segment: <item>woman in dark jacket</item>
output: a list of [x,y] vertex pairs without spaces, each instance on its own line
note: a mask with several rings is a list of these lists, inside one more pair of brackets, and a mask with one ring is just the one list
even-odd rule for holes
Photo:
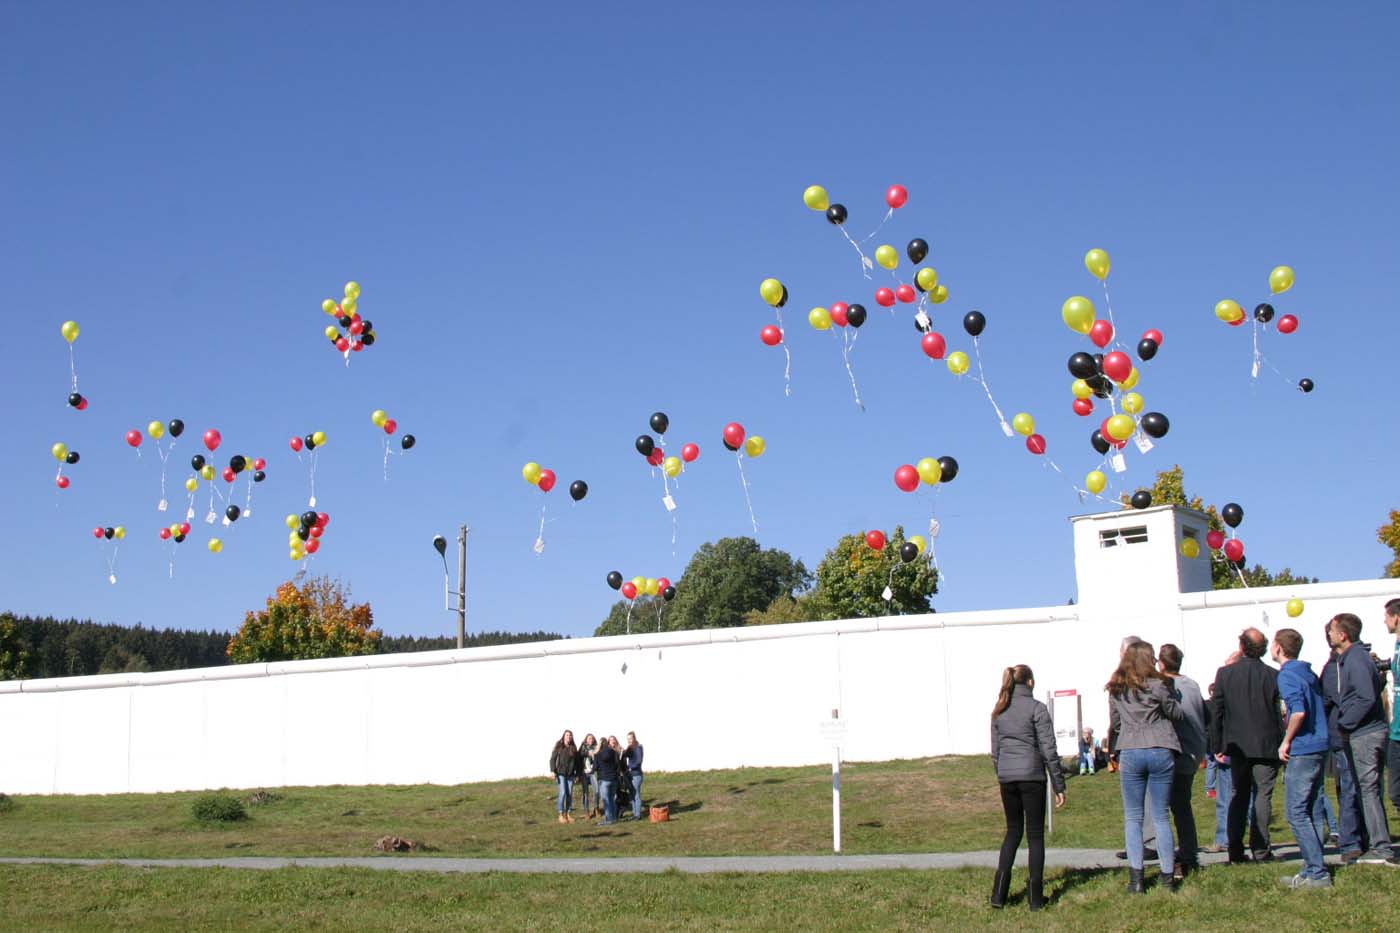
[[1043,908],[1044,829],[1046,810],[1047,772],[1052,783],[1057,807],[1064,804],[1065,782],[1057,752],[1053,727],[1047,708],[1033,697],[1034,675],[1027,665],[1005,668],[1000,693],[991,718],[991,753],[998,780],[1006,822],[1006,833],[1002,845],[990,905],[1001,908],[1008,897],[1011,871],[1023,834],[1028,838],[1029,866],[1028,904],[1031,911]]
[[557,799],[558,819],[559,823],[573,823],[574,819],[571,814],[572,804],[572,787],[579,763],[579,755],[571,730],[565,730],[554,746],[550,760],[550,767],[555,777],[558,791]]

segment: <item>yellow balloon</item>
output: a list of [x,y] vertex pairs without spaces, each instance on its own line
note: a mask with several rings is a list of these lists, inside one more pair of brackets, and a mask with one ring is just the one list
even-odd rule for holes
[[767,278],[760,283],[760,296],[771,306],[778,307],[783,299],[785,289],[781,282],[774,278]]
[[[1286,606],[1286,613],[1291,618],[1296,618],[1301,615],[1304,610],[1304,602],[1300,599],[1294,598],[1287,601]],[[1279,289],[1280,292],[1285,289]]]
[[114,537],[119,540],[124,539],[126,535],[126,531],[124,526],[116,526],[114,529]]
[[148,423],[147,432],[152,439],[157,440],[163,437],[165,430],[165,425],[159,421],[154,420]]
[[1072,394],[1078,399],[1087,399],[1091,397],[1093,393],[1092,389],[1084,379],[1077,379],[1072,382],[1071,389]]
[[1138,385],[1140,378],[1140,372],[1136,367],[1132,367],[1128,377],[1121,383],[1119,383],[1120,388],[1124,390],[1132,390]]
[[942,470],[939,461],[930,457],[919,459],[916,469],[922,482],[928,485],[936,485],[941,479]]
[[529,483],[533,485],[538,485],[542,471],[541,466],[537,463],[532,461],[526,463],[522,469],[522,477]]
[[215,474],[215,470],[212,464],[206,464],[200,469],[200,476],[207,481],[213,481]]
[[1200,553],[1200,546],[1196,539],[1190,538],[1186,538],[1181,541],[1180,550],[1182,556],[1188,559],[1196,559]]
[[1109,273],[1110,261],[1108,254],[1104,250],[1095,248],[1088,251],[1084,258],[1084,263],[1088,271],[1098,279],[1105,280]]
[[645,591],[647,595],[657,595],[659,590],[659,581],[655,578],[647,578],[645,582]]
[[826,211],[830,205],[828,193],[824,188],[818,185],[811,185],[804,191],[803,200],[807,207],[815,211]]
[[826,308],[816,307],[811,310],[808,317],[809,323],[813,328],[820,331],[824,331],[830,328],[832,323],[830,315]]
[[646,578],[640,577],[634,577],[631,581],[636,588],[639,594],[644,594],[646,589]]
[[1107,421],[1106,426],[1109,434],[1114,440],[1123,441],[1131,437],[1136,428],[1135,422],[1130,416],[1123,414],[1118,414],[1110,417]]
[[324,334],[328,339],[333,341],[338,339],[341,336],[338,330],[334,325],[329,325],[324,329]]
[[682,472],[682,461],[677,456],[669,456],[664,459],[662,466],[663,471],[666,476],[674,478]]
[[371,418],[374,425],[378,427],[382,428],[388,419],[387,413],[383,410],[375,410],[372,414]]
[[1024,436],[1028,436],[1034,433],[1035,429],[1035,422],[1033,416],[1025,412],[1020,412],[1013,417],[1012,422],[1013,429],[1018,433]]
[[898,252],[892,245],[884,244],[878,247],[875,252],[875,259],[877,263],[885,269],[892,270],[898,266]]
[[949,371],[956,375],[961,375],[968,372],[970,364],[969,358],[965,352],[961,351],[955,351],[947,355],[945,362]]
[[921,535],[913,535],[907,539],[910,543],[914,543],[918,549],[918,552],[921,554],[927,549],[927,540]]
[[1218,302],[1215,307],[1215,315],[1222,321],[1229,323],[1238,320],[1243,317],[1244,311],[1238,303],[1230,299],[1225,299]]
[[337,312],[337,303],[332,299],[328,298],[323,301],[321,306],[323,311],[327,314],[335,315]]
[[933,304],[940,304],[946,301],[948,297],[948,291],[945,285],[940,283],[933,288],[928,290],[929,298]]
[[194,492],[197,490],[198,480],[194,477],[188,477],[184,485],[188,492]]
[[917,285],[926,292],[930,292],[936,289],[938,282],[938,278],[936,270],[930,267],[926,267],[918,270],[915,277]]
[[292,561],[301,561],[305,556],[304,550],[298,549],[291,549],[289,552],[289,556]]
[[180,534],[180,525],[176,523],[169,526],[172,536],[176,536]]
[[1143,409],[1144,401],[1141,395],[1135,392],[1128,392],[1121,398],[1121,405],[1124,412],[1131,415],[1137,414]]
[[1270,289],[1273,294],[1278,294],[1289,290],[1294,283],[1294,272],[1290,266],[1278,266],[1271,271],[1269,278]]
[[211,538],[207,544],[208,550],[212,553],[220,553],[223,548],[223,545],[221,540],[217,538]]
[[756,458],[762,456],[766,449],[766,443],[761,436],[753,435],[747,437],[744,443],[744,449],[747,456],[751,458]]
[[297,517],[294,515],[288,515],[285,520],[285,525],[293,531],[297,531]]
[[341,310],[344,315],[353,315],[357,310],[357,299],[347,296],[341,303]]
[[80,332],[79,325],[74,321],[70,320],[65,322],[61,326],[61,334],[66,341],[71,344],[76,340]]
[[327,441],[327,435],[322,431],[317,431],[312,434],[312,439],[317,447],[324,446]]
[[51,448],[51,453],[53,457],[61,462],[65,460],[69,451],[67,445],[62,442],[57,442]]
[[1062,306],[1062,317],[1066,325],[1072,330],[1083,335],[1089,334],[1095,321],[1095,309],[1091,300],[1083,296],[1073,296],[1065,301]]
[[290,547],[301,547],[303,544],[298,533],[295,530],[289,533],[288,543]]
[[344,295],[349,299],[358,299],[361,292],[361,287],[356,281],[349,281],[344,287]]
[[1107,484],[1107,476],[1101,471],[1095,470],[1088,473],[1085,478],[1085,487],[1089,492],[1097,495],[1105,489]]

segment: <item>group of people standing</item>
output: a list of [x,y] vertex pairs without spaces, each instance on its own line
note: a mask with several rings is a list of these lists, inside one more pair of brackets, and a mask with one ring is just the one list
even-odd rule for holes
[[[1175,891],[1187,875],[1199,870],[1197,832],[1191,804],[1195,774],[1209,761],[1227,798],[1224,840],[1230,864],[1245,862],[1246,826],[1252,862],[1273,860],[1268,831],[1275,780],[1284,773],[1287,818],[1301,852],[1302,870],[1281,880],[1292,889],[1331,887],[1332,879],[1323,863],[1325,782],[1329,760],[1337,776],[1339,846],[1343,863],[1400,866],[1391,845],[1382,792],[1383,772],[1389,766],[1388,795],[1400,809],[1400,702],[1395,703],[1388,721],[1384,706],[1384,678],[1388,667],[1396,701],[1400,700],[1400,650],[1387,662],[1375,657],[1361,640],[1362,621],[1344,612],[1329,620],[1324,630],[1331,654],[1319,677],[1299,656],[1304,638],[1296,629],[1279,629],[1271,641],[1255,627],[1240,633],[1238,649],[1216,673],[1208,703],[1196,683],[1180,673],[1183,654],[1176,645],[1153,646],[1131,635],[1120,644],[1120,662],[1105,686],[1110,702],[1108,757],[1120,775],[1129,893],[1145,893],[1144,865],[1154,844],[1164,886]],[[990,903],[1001,908],[1008,898],[1012,864],[1024,835],[1029,847],[1028,905],[1033,911],[1043,907],[1044,825],[1048,790],[1059,807],[1065,801],[1065,780],[1048,711],[1033,695],[1034,675],[1028,666],[1006,668],[990,725],[992,753],[1007,823]],[[1400,598],[1385,603],[1385,628],[1393,635],[1400,626]],[[1080,774],[1093,773],[1094,764],[1081,743]],[[1279,668],[1263,663],[1266,651]]]
[[573,823],[574,784],[579,784],[583,810],[587,819],[603,818],[597,825],[612,825],[619,821],[618,806],[620,796],[630,800],[632,818],[639,821],[642,815],[643,749],[634,732],[627,732],[627,743],[624,747],[614,734],[601,742],[592,734],[587,734],[581,744],[576,744],[572,731],[566,729],[555,744],[550,757],[550,769],[556,781],[558,822]]

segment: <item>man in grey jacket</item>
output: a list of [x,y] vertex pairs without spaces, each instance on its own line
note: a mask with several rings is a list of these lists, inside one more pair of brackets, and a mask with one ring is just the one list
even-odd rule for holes
[[1350,613],[1342,613],[1333,617],[1328,626],[1329,642],[1338,655],[1338,663],[1327,674],[1336,678],[1335,689],[1337,696],[1337,726],[1342,735],[1355,779],[1370,848],[1357,861],[1363,864],[1400,866],[1390,844],[1390,834],[1381,791],[1381,785],[1388,732],[1382,703],[1381,680],[1369,653],[1359,642],[1362,626],[1360,618]]
[[1182,718],[1173,722],[1182,748],[1175,769],[1170,803],[1180,854],[1174,863],[1179,877],[1199,869],[1197,832],[1192,805],[1194,779],[1207,752],[1205,705],[1199,686],[1194,680],[1179,673],[1184,655],[1178,646],[1168,643],[1162,645],[1158,652],[1158,669],[1170,679],[1176,699],[1183,712]]

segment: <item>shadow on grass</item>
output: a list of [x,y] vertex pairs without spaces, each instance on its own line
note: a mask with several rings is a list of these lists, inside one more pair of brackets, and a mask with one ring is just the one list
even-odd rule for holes
[[703,807],[703,801],[696,801],[692,803],[683,804],[678,800],[675,799],[667,801],[652,801],[651,806],[659,806],[666,807],[671,814],[685,813],[697,811]]

